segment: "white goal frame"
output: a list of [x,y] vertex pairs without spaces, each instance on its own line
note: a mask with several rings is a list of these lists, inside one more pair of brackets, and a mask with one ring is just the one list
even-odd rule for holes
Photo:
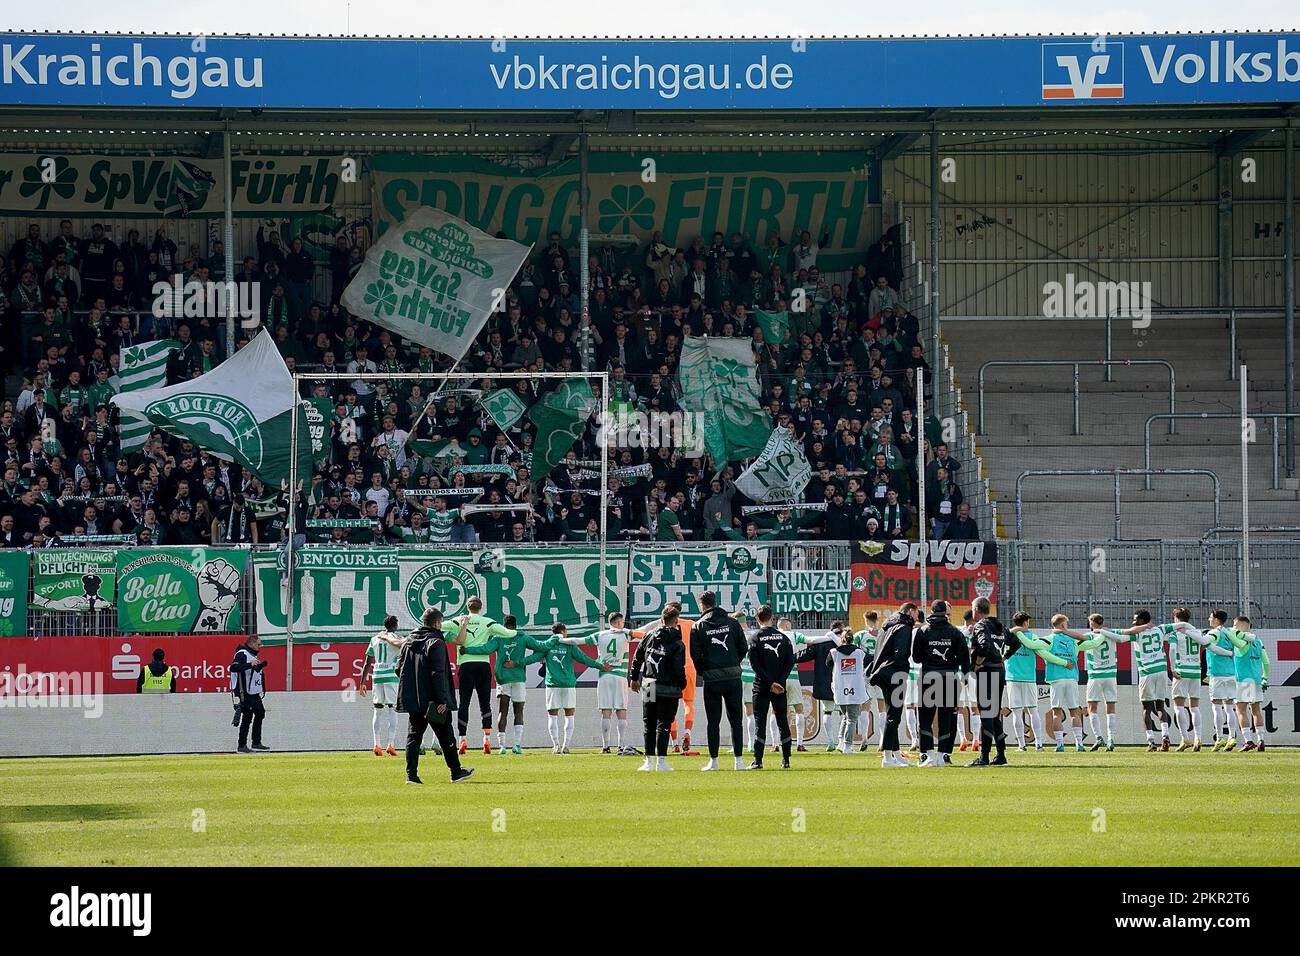
[[[475,381],[487,378],[496,381],[575,379],[601,382],[601,410],[608,407],[610,372],[517,372],[452,372],[354,372],[294,372],[292,376],[293,400],[291,406],[295,412],[291,417],[289,488],[287,510],[285,582],[282,598],[286,622],[286,690],[292,690],[294,629],[295,551],[293,543],[297,526],[299,408],[302,401],[300,386],[302,381],[425,381],[437,377],[443,379],[437,389],[429,395],[425,408],[432,404],[449,381]],[[603,421],[597,431],[600,443],[601,465],[599,589],[597,631],[602,627],[606,611],[605,592],[607,585],[605,574],[607,565],[608,437]]]

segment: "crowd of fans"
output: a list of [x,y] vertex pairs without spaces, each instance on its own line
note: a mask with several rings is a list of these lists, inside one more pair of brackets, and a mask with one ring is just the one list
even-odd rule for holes
[[[365,253],[341,236],[325,262],[317,262],[297,238],[286,244],[258,230],[256,253],[244,257],[233,278],[257,289],[260,315],[290,370],[357,373],[357,379],[305,379],[303,397],[329,400],[329,455],[302,487],[297,532],[312,541],[510,541],[594,540],[600,528],[598,415],[565,460],[547,474],[533,469],[534,427],[526,416],[502,431],[478,400],[505,384],[530,408],[553,383],[534,379],[493,382],[494,372],[541,370],[611,372],[608,407],[651,414],[681,411],[677,368],[685,335],[744,337],[753,343],[764,407],[774,426],[790,427],[814,472],[803,499],[826,507],[743,514],[747,500],[734,484],[747,462],[719,462],[672,447],[609,448],[608,536],[672,541],[816,537],[873,540],[916,537],[922,520],[935,538],[978,538],[936,419],[915,421],[916,391],[931,380],[914,317],[900,298],[901,266],[896,236],[887,233],[843,282],[829,282],[818,267],[819,241],[808,231],[756,247],[743,235],[696,238],[689,248],[673,248],[657,232],[642,249],[602,248],[589,260],[589,314],[581,314],[579,264],[556,232],[535,250],[510,287],[503,310],[492,316],[458,367],[481,379],[444,381],[450,361],[346,312],[338,300]],[[184,441],[155,432],[141,450],[120,454],[113,395],[122,347],[170,337],[179,343],[166,364],[169,384],[202,375],[227,355],[224,318],[159,319],[151,310],[158,282],[225,279],[224,248],[180,250],[161,227],[147,242],[133,229],[118,243],[97,223],[84,236],[66,219],[50,240],[31,224],[0,265],[0,359],[10,377],[0,416],[6,458],[0,492],[0,546],[56,545],[75,535],[118,535],[140,543],[278,542],[285,535],[285,494]],[[785,340],[766,341],[753,313],[759,310],[789,314]],[[421,372],[420,381],[382,378],[393,372]],[[919,500],[918,471],[926,470],[925,500]]]

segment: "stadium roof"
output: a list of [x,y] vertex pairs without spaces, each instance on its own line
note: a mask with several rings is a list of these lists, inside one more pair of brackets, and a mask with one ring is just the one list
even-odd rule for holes
[[1300,114],[1300,32],[848,38],[467,38],[88,34],[78,33],[0,33],[0,128],[12,144],[54,143],[129,148],[154,140],[201,153],[227,128],[246,142],[297,149],[347,147],[516,150],[542,148],[559,158],[580,133],[595,134],[604,148],[635,147],[648,136],[661,147],[873,148],[886,157],[898,154],[931,130],[963,137],[1121,134],[1146,144],[1213,145],[1227,152],[1295,124]]

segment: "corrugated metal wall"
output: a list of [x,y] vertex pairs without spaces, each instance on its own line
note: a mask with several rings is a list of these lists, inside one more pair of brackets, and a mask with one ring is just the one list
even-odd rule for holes
[[[1212,150],[1180,144],[1164,146],[1095,137],[1069,144],[963,143],[959,137],[940,137],[940,157],[954,160],[955,182],[941,182],[940,253],[944,282],[942,309],[948,315],[1041,315],[1044,284],[1073,273],[1076,280],[1150,282],[1154,305],[1185,308],[1217,306],[1218,208],[1216,159]],[[1231,160],[1234,301],[1237,306],[1278,307],[1282,301],[1282,155],[1279,145],[1252,148]],[[929,148],[924,141],[896,160],[892,187],[915,225],[919,255],[929,253]],[[1244,154],[1256,159],[1256,182],[1240,182],[1240,160]]]

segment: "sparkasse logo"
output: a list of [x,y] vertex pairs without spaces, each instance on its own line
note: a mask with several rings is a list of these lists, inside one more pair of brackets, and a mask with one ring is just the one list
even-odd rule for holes
[[1117,99],[1124,97],[1124,43],[1102,40],[1097,42],[1044,43],[1042,47],[1042,99],[1047,100],[1072,100]]

